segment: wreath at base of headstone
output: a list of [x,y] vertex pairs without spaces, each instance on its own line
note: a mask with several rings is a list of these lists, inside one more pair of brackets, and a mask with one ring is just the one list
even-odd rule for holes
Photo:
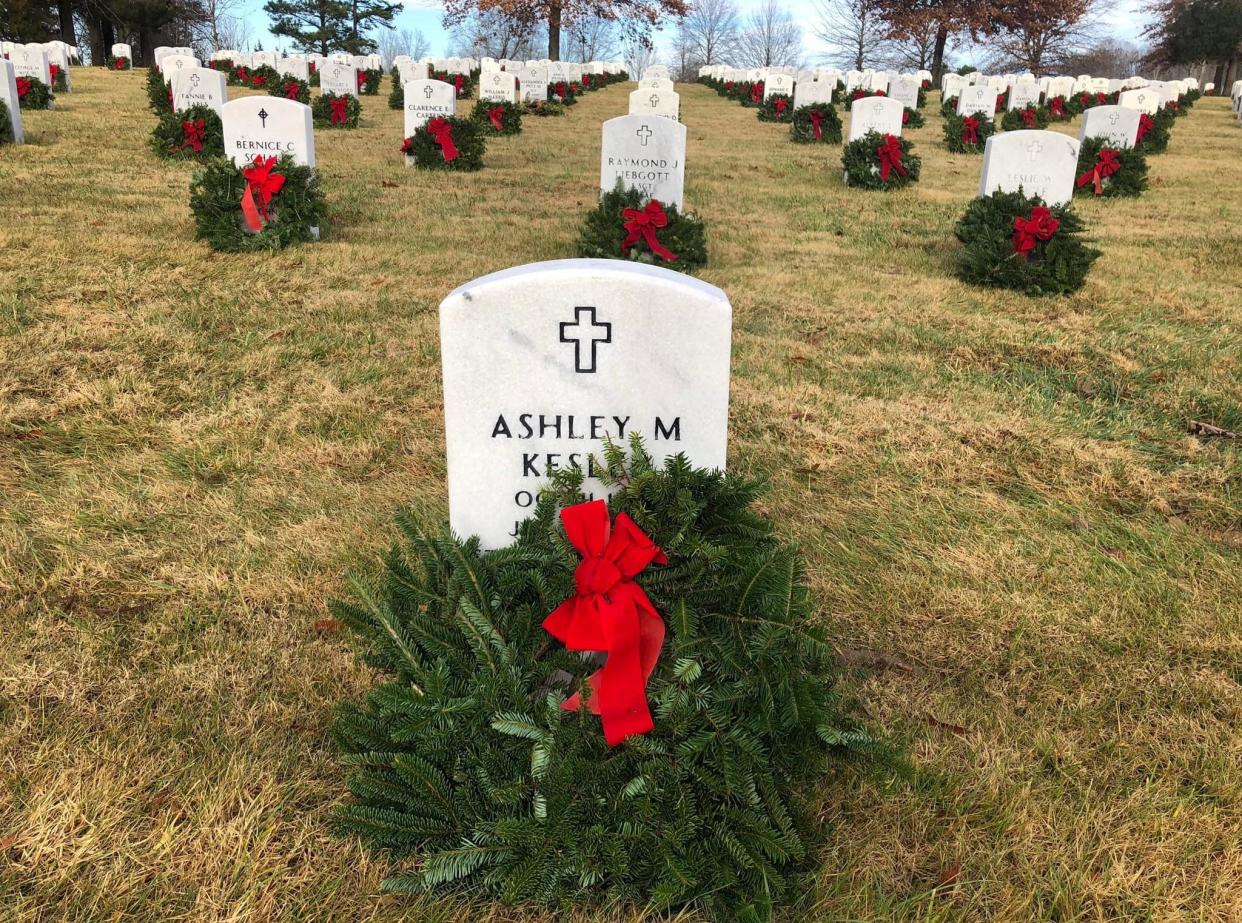
[[647,198],[637,189],[625,189],[619,181],[615,188],[602,194],[598,206],[586,215],[580,228],[577,251],[579,257],[630,260],[688,273],[692,273],[706,264],[708,258],[704,223],[696,214],[680,212],[674,205]]
[[565,106],[577,105],[577,93],[574,88],[576,84],[566,81],[557,81],[548,85],[549,99]]
[[309,167],[297,164],[287,153],[279,159],[259,157],[243,168],[226,159],[213,160],[194,176],[190,188],[190,203],[196,226],[195,238],[206,241],[213,249],[228,252],[275,250],[316,239],[315,230],[326,225],[328,220],[327,207],[316,172]]
[[[405,513],[398,515],[399,542],[355,602],[333,602],[330,610],[357,638],[360,659],[381,678],[365,699],[340,704],[333,731],[351,798],[334,812],[332,827],[399,862],[380,890],[390,893],[453,893],[468,900],[537,905],[555,912],[622,905],[657,914],[696,911],[723,923],[761,923],[783,902],[811,890],[817,856],[832,827],[815,814],[824,785],[844,785],[843,775],[907,775],[903,758],[867,728],[839,682],[841,668],[798,554],[755,509],[759,488],[735,475],[692,468],[682,455],[657,468],[636,441],[628,459],[616,445],[606,449],[600,478],[617,489],[609,502],[584,503],[579,472],[564,472],[545,490],[511,546],[491,552]],[[598,718],[574,701],[589,702],[599,659],[568,651],[541,624],[575,594],[575,577],[587,568],[576,549],[596,541],[621,555],[624,584],[664,626],[649,676],[637,691],[654,726],[608,747]]]
[[486,146],[486,138],[482,125],[470,118],[453,117],[434,117],[416,129],[413,135],[404,139],[400,152],[414,160],[414,165],[421,168],[460,171],[477,171],[483,167],[483,157]]
[[129,58],[122,56],[113,57],[108,55],[105,60],[106,69],[120,71],[131,69],[131,62]]
[[1010,289],[1032,296],[1068,294],[1081,288],[1090,269],[1101,252],[1084,242],[1084,225],[1068,206],[1047,207],[1040,198],[1020,192],[995,192],[974,200],[956,226],[955,235],[965,245],[956,267],[957,276],[970,284]]
[[472,94],[475,84],[473,77],[469,75],[456,74],[450,75],[445,71],[432,71],[428,74],[430,78],[454,85],[457,99],[467,98]]
[[758,81],[743,85],[748,88],[747,95],[740,98],[741,105],[746,108],[757,108],[762,104],[765,87],[764,81]]
[[793,100],[789,95],[774,93],[762,102],[757,112],[757,120],[764,122],[773,122],[788,123],[792,122],[793,106]]
[[525,104],[526,112],[537,117],[553,117],[564,116],[566,112],[565,106],[558,102],[550,101],[542,101],[532,100]]
[[15,139],[15,135],[12,120],[7,106],[0,105],[0,144],[5,144],[12,143]]
[[966,116],[959,115],[955,112],[944,113],[943,132],[946,146],[951,153],[982,153],[988,137],[992,136],[996,131],[994,119],[989,115],[978,113]]
[[68,76],[65,70],[56,65],[50,65],[50,69],[52,81],[51,86],[53,93],[69,93]]
[[267,90],[273,85],[281,83],[283,79],[279,72],[272,66],[264,64],[249,70],[247,84],[250,88]]
[[160,71],[155,66],[148,69],[146,81],[146,91],[148,99],[148,106],[156,116],[172,112],[172,95],[170,87],[165,81]]
[[793,114],[790,126],[790,140],[796,143],[822,143],[839,144],[842,140],[842,123],[834,105],[826,103],[818,103],[797,108]]
[[360,99],[351,94],[339,94],[324,92],[311,103],[313,123],[316,128],[353,129],[358,127],[361,111]]
[[906,106],[903,109],[903,115],[902,122],[903,128],[917,129],[925,126],[925,116],[917,109]]
[[389,108],[395,110],[400,110],[404,108],[404,93],[400,70],[394,69],[391,74],[391,87],[387,102]]
[[854,102],[862,99],[876,97],[885,97],[887,94],[882,90],[869,90],[861,88],[856,88],[845,97],[844,106],[845,111],[851,111]]
[[523,108],[512,102],[479,100],[472,111],[471,118],[484,128],[485,134],[498,135],[515,135],[521,133]]
[[1041,130],[1046,129],[1049,123],[1049,114],[1042,106],[1028,105],[1020,109],[1014,109],[1005,111],[1001,118],[1000,124],[1001,130],[1007,131],[1036,129]]
[[268,85],[268,91],[269,95],[292,100],[308,105],[312,102],[309,82],[289,75],[281,75],[278,80]]
[[225,155],[221,120],[215,109],[205,105],[197,105],[175,113],[162,114],[152,132],[150,142],[153,152],[163,159],[182,159],[207,160]]
[[848,186],[870,189],[890,189],[903,187],[918,181],[921,165],[921,159],[911,153],[913,146],[909,140],[902,137],[871,131],[864,136],[846,144],[843,149],[842,164]]
[[1160,154],[1167,150],[1171,136],[1171,130],[1176,117],[1165,105],[1159,109],[1154,115],[1140,113],[1140,121],[1135,147],[1147,154]]
[[226,83],[231,83],[231,77],[234,67],[234,61],[230,58],[218,58],[207,62],[206,66],[211,69],[226,74]]
[[21,76],[16,78],[16,82],[19,108],[25,110],[46,110],[52,108],[55,96],[49,86],[37,78]]
[[1118,148],[1106,143],[1106,138],[1092,137],[1081,141],[1074,195],[1109,197],[1138,197],[1147,187],[1148,166],[1145,155],[1141,151],[1131,148]]
[[310,87],[319,87],[321,84],[321,77],[314,63],[308,63],[309,80],[308,80]]
[[368,68],[359,71],[359,81],[358,90],[361,95],[378,95],[382,84],[383,72],[382,68]]

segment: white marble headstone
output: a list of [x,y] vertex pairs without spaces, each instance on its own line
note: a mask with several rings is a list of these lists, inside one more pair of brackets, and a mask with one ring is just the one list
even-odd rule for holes
[[795,87],[794,104],[794,109],[812,105],[831,104],[835,82],[823,80],[798,81]]
[[774,95],[784,95],[792,97],[795,91],[795,79],[786,74],[769,74],[764,83],[764,92],[763,96],[765,100]]
[[357,69],[352,65],[333,61],[326,64],[320,71],[320,85],[322,93],[332,93],[338,96],[350,95],[358,97]]
[[131,45],[124,43],[112,44],[111,52],[112,58],[125,58],[129,60],[132,68],[133,60]]
[[225,153],[238,165],[250,163],[257,156],[279,156],[289,153],[297,163],[314,168],[315,162],[312,109],[303,103],[278,97],[264,96],[250,96],[230,101],[224,105],[221,112]]
[[649,89],[673,91],[675,88],[674,82],[666,77],[645,77],[638,83],[638,89]]
[[851,108],[847,143],[854,141],[866,135],[870,131],[897,136],[901,135],[904,108],[900,101],[887,97],[867,97],[853,101]]
[[600,192],[613,191],[619,179],[625,188],[637,188],[647,197],[683,208],[684,174],[687,128],[680,123],[662,116],[628,115],[603,122],[602,136]]
[[977,115],[994,116],[997,95],[987,83],[963,86],[957,98],[956,114],[960,116]]
[[173,53],[162,56],[159,67],[166,83],[171,81],[173,75],[178,71],[183,69],[200,67],[201,63],[195,56]]
[[641,87],[629,94],[629,115],[657,115],[676,120],[679,116],[679,108],[680,96],[675,91]]
[[299,58],[291,57],[282,57],[277,60],[275,68],[282,76],[290,77],[308,82],[310,78],[308,61],[303,57]]
[[903,107],[914,110],[918,109],[918,94],[922,83],[915,77],[900,77],[889,82],[887,94],[891,98],[901,103]]
[[1080,142],[1097,137],[1105,138],[1107,145],[1116,148],[1131,148],[1135,146],[1141,114],[1139,110],[1118,105],[1095,106],[1084,111],[1079,137]]
[[489,70],[481,73],[479,85],[479,99],[494,103],[516,103],[517,85],[517,79],[514,74],[498,70]]
[[548,96],[549,72],[547,66],[537,64],[523,67],[517,72],[520,88],[522,102],[542,102],[547,100]]
[[208,106],[219,114],[228,100],[226,75],[213,69],[200,67],[186,69],[174,72],[171,79],[174,111],[181,111],[196,105]]
[[12,50],[9,57],[16,77],[35,78],[51,88],[50,64],[46,51],[40,47],[16,45]]
[[985,147],[979,194],[985,196],[997,191],[1014,192],[1020,189],[1028,195],[1039,196],[1050,206],[1068,203],[1072,198],[1077,169],[1079,142],[1061,133],[1047,130],[1018,130],[999,133],[988,138]]
[[732,307],[722,290],[670,270],[616,260],[561,260],[518,267],[474,280],[451,293],[439,306],[450,521],[455,534],[480,537],[484,549],[503,547],[512,541],[516,525],[531,514],[539,492],[554,472],[577,466],[589,476],[583,489],[598,499],[607,491],[591,474],[590,456],[601,457],[607,441],[624,446],[633,433],[643,436],[646,448],[657,460],[681,452],[696,466],[724,469],[726,457]]
[[22,116],[16,83],[15,70],[13,65],[10,61],[0,59],[0,104],[7,109],[12,129],[14,143],[20,144],[24,142],[24,136]]
[[1125,91],[1119,95],[1118,105],[1123,107],[1130,108],[1149,115],[1154,115],[1158,110],[1161,104],[1161,96],[1158,92],[1145,88]]
[[456,112],[456,92],[453,85],[443,81],[426,79],[411,81],[403,85],[404,109],[404,137],[410,137],[421,127],[432,118],[454,116]]
[[1007,107],[1010,111],[1024,109],[1028,106],[1038,106],[1042,94],[1038,83],[1027,81],[1018,81],[1010,87]]

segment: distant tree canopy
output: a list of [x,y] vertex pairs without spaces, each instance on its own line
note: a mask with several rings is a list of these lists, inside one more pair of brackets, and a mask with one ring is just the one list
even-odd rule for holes
[[59,39],[71,45],[79,45],[78,30],[84,26],[91,62],[102,65],[114,42],[123,41],[134,45],[135,64],[149,63],[153,48],[161,44],[189,44],[192,29],[207,17],[201,0],[113,0],[107,4],[100,0],[0,0],[0,39],[25,42],[38,42]]

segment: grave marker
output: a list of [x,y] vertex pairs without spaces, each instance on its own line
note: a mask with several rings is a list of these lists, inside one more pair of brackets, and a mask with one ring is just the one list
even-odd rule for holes
[[684,170],[687,130],[681,123],[661,116],[628,115],[606,121],[602,128],[602,140],[600,186],[602,192],[613,191],[619,179],[625,188],[637,188],[646,196],[674,206],[681,210],[683,206]]

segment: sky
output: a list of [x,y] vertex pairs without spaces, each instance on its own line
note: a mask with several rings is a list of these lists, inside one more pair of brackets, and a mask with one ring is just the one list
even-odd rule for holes
[[[420,29],[431,42],[431,56],[448,55],[450,38],[441,23],[442,7],[434,0],[406,0],[405,7],[393,22],[397,29]],[[1117,0],[1116,4],[1100,17],[1105,31],[1122,40],[1138,42],[1144,22],[1140,0]],[[815,0],[786,0],[785,5],[803,28],[808,63],[818,63],[825,49],[811,36],[812,24],[816,18]],[[280,45],[267,30],[268,18],[263,9],[263,0],[245,0],[244,13],[250,25],[252,43],[260,41],[265,49],[273,49]],[[974,63],[968,48],[962,48],[953,58],[960,63]],[[669,36],[667,28],[657,39],[657,47],[667,49]],[[738,5],[743,16],[756,4],[741,0]]]

